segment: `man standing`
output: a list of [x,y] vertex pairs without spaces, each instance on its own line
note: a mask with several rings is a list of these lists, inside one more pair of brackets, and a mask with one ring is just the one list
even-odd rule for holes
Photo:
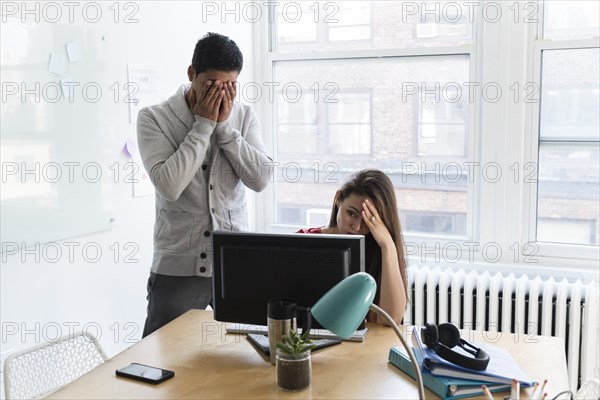
[[148,285],[148,306],[143,338],[190,309],[204,309],[209,304],[212,294],[212,230],[245,230],[248,226],[245,191],[245,186],[257,192],[264,190],[268,183],[273,164],[262,141],[256,115],[248,106],[235,103],[237,78],[243,66],[243,57],[236,43],[227,37],[216,33],[208,33],[197,42],[192,61],[187,72],[190,84],[183,85],[166,102],[142,109],[138,114],[137,129],[138,143],[144,166],[155,188],[155,200],[154,253]]

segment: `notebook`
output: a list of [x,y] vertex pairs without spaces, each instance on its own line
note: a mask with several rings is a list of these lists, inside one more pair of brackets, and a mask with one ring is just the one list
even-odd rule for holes
[[[481,395],[483,394],[482,385],[485,384],[491,392],[497,392],[511,389],[511,384],[506,384],[492,383],[485,381],[475,380],[471,380],[434,375],[423,369],[423,365],[420,363],[422,378],[424,386],[444,400],[450,400]],[[388,359],[390,363],[395,366],[414,379],[415,379],[415,373],[411,361],[403,347],[391,347]]]
[[[522,387],[530,387],[534,384],[524,373],[507,350],[487,343],[479,343],[475,342],[474,345],[484,350],[490,357],[490,361],[485,371],[479,371],[466,368],[450,362],[442,358],[433,351],[423,344],[420,334],[420,327],[413,327],[413,349],[417,358],[431,374],[435,375],[499,383],[508,384],[512,384],[513,379],[519,380]],[[451,350],[460,352],[463,350],[456,347]],[[469,355],[465,351],[464,355]]]

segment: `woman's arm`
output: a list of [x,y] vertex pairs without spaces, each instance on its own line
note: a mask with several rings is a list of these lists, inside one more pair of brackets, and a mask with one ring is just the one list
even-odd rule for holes
[[[399,324],[402,320],[407,304],[405,288],[401,273],[396,246],[386,226],[383,222],[374,206],[367,199],[363,205],[363,218],[368,226],[373,237],[381,249],[382,257],[382,266],[381,270],[379,302],[378,306],[384,310]],[[384,319],[377,316],[376,322],[380,323],[386,323]]]
[[[382,268],[381,270],[379,306],[387,312],[397,324],[401,323],[407,304],[405,288],[400,272],[397,249],[390,235],[388,242],[381,246],[382,256]],[[382,323],[386,323],[380,316],[377,316],[377,322]]]

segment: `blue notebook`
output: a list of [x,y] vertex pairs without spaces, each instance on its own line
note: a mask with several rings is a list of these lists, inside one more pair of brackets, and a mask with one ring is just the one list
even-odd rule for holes
[[[444,400],[450,400],[481,395],[483,394],[482,385],[485,384],[491,392],[510,390],[511,385],[505,384],[490,383],[484,381],[436,376],[425,370],[421,364],[422,377],[424,386]],[[403,347],[391,347],[389,354],[389,362],[400,369],[415,380],[415,373],[411,362]]]
[[[530,387],[534,384],[523,372],[507,350],[487,343],[475,343],[476,346],[482,348],[491,358],[486,370],[480,371],[469,369],[450,362],[442,358],[421,342],[420,331],[419,327],[414,327],[413,334],[413,350],[417,358],[430,373],[434,375],[504,384],[512,384],[512,380],[515,379],[519,381],[521,387]],[[461,351],[463,350],[455,348],[452,350]]]

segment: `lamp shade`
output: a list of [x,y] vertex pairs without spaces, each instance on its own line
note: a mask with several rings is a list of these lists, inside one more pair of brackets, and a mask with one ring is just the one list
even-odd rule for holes
[[324,327],[344,339],[350,337],[364,320],[373,301],[377,288],[376,283],[372,276],[367,273],[359,272],[348,277],[329,290],[326,294],[322,296],[312,308],[311,313],[316,320]]

